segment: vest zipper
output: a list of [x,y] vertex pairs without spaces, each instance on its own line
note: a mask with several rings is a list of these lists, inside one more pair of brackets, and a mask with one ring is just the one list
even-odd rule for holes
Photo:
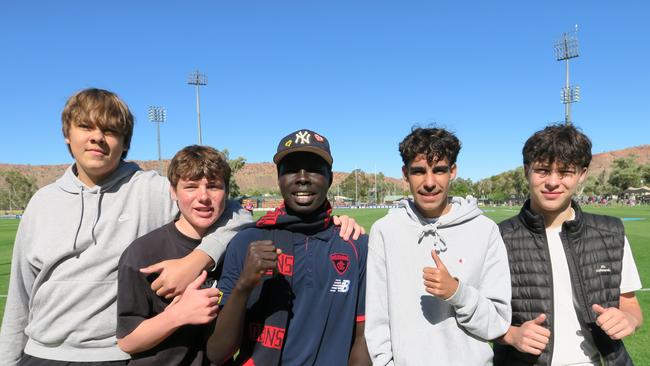
[[549,323],[551,330],[551,334],[549,338],[548,353],[549,355],[547,363],[548,366],[551,366],[552,362],[554,347],[554,336],[555,332],[554,327],[555,318],[554,307],[554,282],[552,266],[550,258],[550,250],[548,244],[548,240],[545,229],[543,232],[544,246],[547,262],[547,266],[551,280],[551,285],[550,289],[551,297],[551,309],[548,310],[553,314],[551,322],[549,319]]

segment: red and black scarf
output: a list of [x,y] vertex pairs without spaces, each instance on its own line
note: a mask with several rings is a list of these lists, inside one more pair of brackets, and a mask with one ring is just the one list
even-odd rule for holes
[[260,283],[253,291],[248,300],[244,335],[238,357],[234,364],[250,366],[276,366],[280,364],[285,340],[295,296],[292,290],[293,268],[294,260],[291,233],[296,232],[312,235],[328,228],[332,223],[332,208],[328,200],[321,207],[309,216],[297,216],[287,212],[284,203],[274,210],[267,213],[254,224],[257,228],[266,230],[263,239],[271,240],[276,248],[280,248],[283,252],[278,256],[277,271],[265,273]]

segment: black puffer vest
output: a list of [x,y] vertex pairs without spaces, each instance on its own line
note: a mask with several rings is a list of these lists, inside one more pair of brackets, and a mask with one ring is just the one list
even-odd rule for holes
[[[613,217],[583,213],[576,203],[572,201],[572,206],[575,211],[575,220],[565,222],[562,227],[561,237],[577,302],[576,311],[579,321],[583,327],[589,330],[606,365],[624,366],[633,365],[622,341],[611,340],[595,323],[597,316],[591,309],[591,304],[599,304],[604,307],[619,307],[622,262],[624,245],[624,228],[621,221]],[[494,365],[550,365],[552,360],[554,323],[553,304],[553,284],[552,271],[543,218],[534,214],[530,209],[530,201],[527,201],[518,215],[499,224],[500,231],[507,249],[512,281],[512,325],[517,326],[543,313],[547,316],[545,325],[551,332],[551,339],[543,353],[539,356],[519,352],[513,347],[495,343]]]

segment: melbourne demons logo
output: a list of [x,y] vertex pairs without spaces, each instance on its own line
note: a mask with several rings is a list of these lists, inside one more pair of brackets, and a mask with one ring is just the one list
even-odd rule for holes
[[339,253],[335,253],[330,255],[330,259],[335,269],[339,274],[339,275],[343,275],[348,269],[350,264],[350,261],[348,255]]

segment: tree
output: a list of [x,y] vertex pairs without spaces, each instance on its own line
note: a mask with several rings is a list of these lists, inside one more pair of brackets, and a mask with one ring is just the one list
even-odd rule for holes
[[245,163],[246,163],[246,159],[241,156],[231,160],[229,157],[229,153],[228,149],[225,149],[221,152],[224,154],[227,161],[231,169],[231,174],[229,184],[229,194],[230,198],[235,198],[241,196],[240,188],[237,183],[235,178],[235,174],[244,167]]
[[605,196],[610,195],[616,193],[617,189],[609,183],[607,173],[604,169],[598,176],[593,176],[589,175],[584,183],[584,187],[581,193],[588,196]]
[[12,170],[3,173],[2,176],[5,182],[4,187],[0,192],[0,203],[3,209],[24,209],[34,193],[36,192],[37,188],[34,177],[25,175],[18,171]]
[[650,186],[650,162],[649,164],[642,165],[640,170],[641,172],[641,176],[643,180],[643,185]]
[[613,160],[612,171],[608,182],[613,186],[617,188],[619,193],[630,187],[639,187],[642,179],[640,166],[635,161],[634,157],[628,157],[626,158],[621,158]]
[[474,190],[474,186],[471,179],[464,179],[458,177],[452,181],[450,186],[449,195],[454,196],[465,197],[469,195],[475,195]]
[[340,188],[341,194],[347,197],[356,199],[360,202],[367,202],[368,196],[369,181],[365,173],[360,169],[355,169],[339,184]]

